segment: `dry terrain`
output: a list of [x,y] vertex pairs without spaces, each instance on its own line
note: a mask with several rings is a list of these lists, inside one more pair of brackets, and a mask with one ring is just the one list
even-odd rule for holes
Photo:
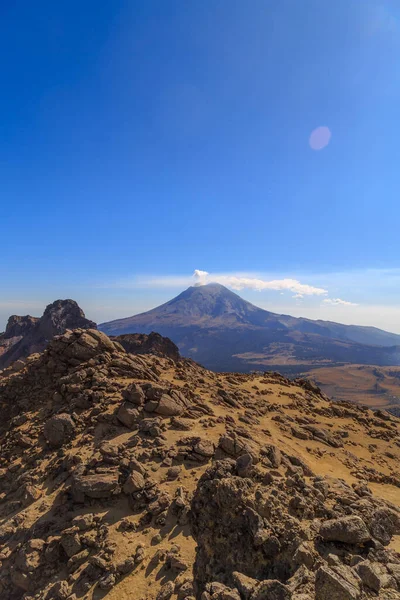
[[9,600],[98,600],[106,596],[107,600],[255,600],[400,599],[400,420],[384,412],[375,412],[346,402],[332,403],[316,386],[303,380],[292,382],[280,375],[216,374],[190,361],[151,356],[133,356],[99,331],[80,329],[55,338],[43,354],[31,356],[25,365],[20,361],[0,374],[0,597]]
[[308,371],[305,375],[315,381],[329,397],[335,400],[345,400],[359,404],[363,404],[374,409],[381,408],[389,409],[400,415],[400,367],[383,367],[371,365],[345,365],[334,367],[324,367]]

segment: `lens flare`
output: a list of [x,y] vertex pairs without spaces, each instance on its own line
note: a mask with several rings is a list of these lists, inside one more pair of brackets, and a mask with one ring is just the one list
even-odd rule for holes
[[325,126],[320,126],[313,130],[310,136],[309,141],[310,147],[314,150],[318,151],[323,149],[329,144],[331,137],[331,132],[329,128]]

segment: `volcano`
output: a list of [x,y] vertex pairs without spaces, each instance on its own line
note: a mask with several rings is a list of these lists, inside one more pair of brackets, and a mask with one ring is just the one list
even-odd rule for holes
[[178,346],[182,354],[199,362],[209,369],[247,371],[255,369],[277,368],[281,371],[300,372],[307,366],[322,366],[347,363],[386,365],[398,365],[400,360],[400,336],[372,327],[352,326],[326,321],[299,318],[273,313],[255,306],[219,283],[211,283],[206,285],[192,286],[168,302],[144,313],[98,325],[99,329],[108,335],[157,332],[172,339]]

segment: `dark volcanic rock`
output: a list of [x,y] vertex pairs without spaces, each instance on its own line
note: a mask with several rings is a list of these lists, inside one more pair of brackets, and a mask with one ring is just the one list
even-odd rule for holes
[[0,335],[0,357],[6,353],[26,335],[34,328],[39,319],[28,315],[26,316],[11,315],[8,320],[5,332]]
[[164,337],[154,331],[147,335],[139,333],[128,334],[111,337],[114,341],[118,341],[129,354],[152,354],[170,358],[175,361],[179,361],[180,357],[178,348],[168,337]]
[[86,319],[84,313],[77,303],[73,300],[58,300],[47,306],[43,315],[40,320],[38,329],[40,336],[50,340],[55,336],[63,333],[68,329],[75,329],[79,328],[88,329],[96,328],[96,324],[92,321]]
[[[312,600],[363,600],[371,596],[362,593],[361,574],[365,584],[375,591],[388,588],[388,595],[378,597],[386,600],[399,598],[396,581],[385,566],[394,557],[397,562],[400,556],[380,548],[379,552],[374,551],[367,525],[378,511],[393,511],[393,532],[397,530],[395,522],[400,511],[374,498],[363,498],[352,504],[353,515],[342,516],[329,508],[324,501],[327,496],[338,506],[346,488],[343,482],[321,488],[321,478],[312,478],[308,484],[301,474],[295,473],[280,481],[272,476],[261,483],[256,470],[250,470],[242,477],[237,463],[230,459],[217,462],[202,475],[192,500],[190,517],[193,535],[197,543],[194,571],[196,598],[236,598],[236,590],[220,595],[225,586],[238,589],[246,600]],[[360,567],[350,567],[359,563]]]
[[363,520],[357,516],[351,516],[338,519],[329,520],[322,524],[320,531],[320,535],[327,541],[334,541],[351,544],[359,544],[367,542],[371,537]]
[[52,447],[61,447],[65,441],[72,436],[75,428],[75,424],[70,415],[66,414],[60,414],[54,416],[47,421],[44,426],[44,436],[48,442]]
[[8,345],[7,349],[0,357],[0,368],[4,368],[8,366],[16,360],[25,358],[31,354],[37,352],[42,352],[45,348],[48,342],[56,336],[62,334],[68,329],[96,329],[96,324],[92,321],[86,319],[84,313],[77,303],[73,300],[58,300],[47,306],[41,318],[12,316],[9,320],[4,336],[8,335],[10,337],[14,334],[13,340],[17,340],[12,345]]
[[11,315],[8,320],[5,332],[2,336],[7,339],[14,337],[26,335],[29,331],[33,329],[36,324],[40,319],[29,315],[23,316]]

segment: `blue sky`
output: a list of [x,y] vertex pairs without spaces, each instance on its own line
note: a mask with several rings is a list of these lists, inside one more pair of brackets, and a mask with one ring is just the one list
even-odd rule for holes
[[[332,2],[317,0],[190,0],[47,2],[34,3],[25,0],[0,6],[0,54],[2,81],[0,100],[0,165],[1,197],[0,330],[10,312],[40,314],[46,304],[59,297],[75,297],[90,317],[98,321],[133,314],[166,300],[192,281],[195,269],[209,272],[211,278],[242,278],[237,290],[251,301],[275,311],[347,322],[377,325],[400,333],[399,282],[400,7],[398,0],[338,0]],[[300,294],[295,286],[266,284],[289,279],[325,292]],[[327,134],[317,148],[319,127]],[[260,291],[253,279],[266,283]]]

